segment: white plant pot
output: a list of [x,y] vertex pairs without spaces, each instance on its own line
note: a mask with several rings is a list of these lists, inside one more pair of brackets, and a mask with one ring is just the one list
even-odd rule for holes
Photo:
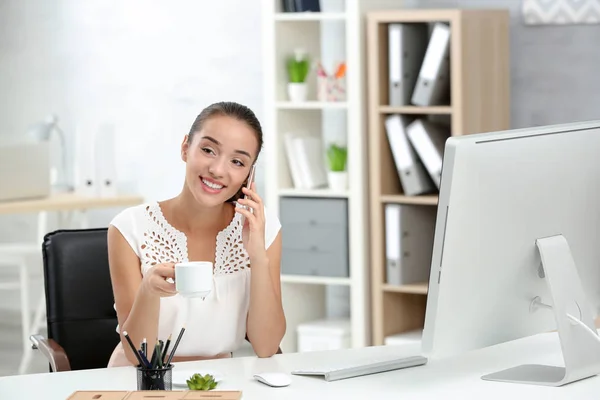
[[306,101],[307,97],[307,92],[308,92],[306,83],[293,83],[289,82],[287,87],[289,100],[292,102],[302,102]]
[[328,176],[329,188],[333,191],[344,191],[348,189],[348,175],[347,171],[328,171]]

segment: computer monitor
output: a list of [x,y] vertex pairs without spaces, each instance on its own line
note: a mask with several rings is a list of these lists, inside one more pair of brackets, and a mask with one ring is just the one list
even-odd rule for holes
[[566,368],[544,366],[521,366],[484,377],[492,380],[557,386],[600,373],[600,344],[593,320],[600,303],[600,121],[593,121],[461,136],[447,139],[445,148],[422,346],[424,355],[431,359],[457,354],[544,332],[559,330]]

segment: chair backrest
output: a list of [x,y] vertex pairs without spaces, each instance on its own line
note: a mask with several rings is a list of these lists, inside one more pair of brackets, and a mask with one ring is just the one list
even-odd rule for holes
[[60,230],[45,235],[43,245],[43,257],[48,336],[62,346],[69,359],[71,369],[76,370],[106,367],[112,352],[120,339],[116,329],[118,323],[115,308],[108,261],[107,240],[107,228],[94,229]]

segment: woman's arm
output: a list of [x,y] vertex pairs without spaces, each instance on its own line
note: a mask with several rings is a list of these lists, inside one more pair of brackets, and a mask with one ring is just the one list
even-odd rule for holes
[[[133,365],[137,365],[138,361],[129,344],[122,334],[125,330],[137,349],[145,336],[151,349],[151,344],[156,343],[160,303],[160,296],[148,283],[149,279],[144,280],[142,277],[139,259],[117,228],[111,225],[108,230],[108,251],[110,272],[120,332],[121,341],[127,358]],[[168,273],[169,266],[159,265],[154,267],[157,271],[147,271],[154,276],[158,272],[163,274]]]
[[266,258],[251,260],[251,278],[250,303],[247,324],[247,333],[249,341],[258,357],[270,357],[276,353],[286,330],[286,323],[282,305],[280,277],[281,242],[281,232],[277,236],[266,252]]

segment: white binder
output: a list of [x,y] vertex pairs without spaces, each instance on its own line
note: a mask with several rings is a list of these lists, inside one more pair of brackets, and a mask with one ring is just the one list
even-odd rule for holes
[[385,204],[386,283],[393,285],[402,285],[427,282],[429,277],[432,249],[430,244],[433,239],[436,219],[436,208],[423,206],[392,204]]
[[425,55],[413,93],[411,100],[413,104],[421,106],[428,106],[445,104],[449,104],[450,74],[450,68],[448,55],[450,42],[450,28],[447,24],[441,23],[435,23],[433,29]]
[[101,124],[95,133],[95,168],[97,195],[101,197],[111,197],[117,195],[117,175],[116,160],[115,129],[113,124]]
[[283,137],[284,141],[285,152],[288,163],[288,167],[292,181],[293,187],[297,189],[303,189],[307,188],[308,184],[304,181],[303,176],[301,170],[299,158],[294,141],[295,135],[291,133],[284,133]]
[[445,143],[449,136],[448,128],[423,119],[417,119],[407,126],[406,130],[408,138],[424,165],[431,178],[439,190],[440,185],[443,157]]
[[76,193],[83,196],[97,196],[97,191],[95,157],[94,147],[95,145],[95,131],[87,124],[80,124],[76,127],[75,136],[75,146],[74,169],[75,181],[74,188]]
[[300,135],[293,138],[293,145],[298,158],[300,171],[306,189],[313,189],[327,187],[328,183],[327,174],[323,160],[324,153],[322,143],[320,138],[306,135]]
[[409,141],[406,135],[405,128],[410,121],[405,115],[391,115],[386,118],[385,122],[387,137],[402,187],[405,195],[411,196],[435,191],[435,187],[423,165]]
[[324,154],[322,142],[320,138],[302,134],[284,133],[284,141],[285,151],[294,188],[301,189],[314,189],[327,187],[328,182],[324,159]]
[[412,93],[415,86],[428,44],[428,30],[426,24],[408,23],[410,24],[398,23],[392,23],[388,25],[388,49],[389,71],[389,105],[394,106],[402,106],[410,104]]

